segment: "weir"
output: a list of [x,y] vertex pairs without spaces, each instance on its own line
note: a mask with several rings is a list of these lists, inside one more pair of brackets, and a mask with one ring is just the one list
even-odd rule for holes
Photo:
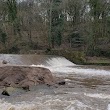
[[21,55],[7,54],[1,54],[0,57],[1,64],[3,60],[7,61],[9,65],[20,65],[24,66],[33,65],[37,65],[52,66],[52,67],[55,66],[53,67],[60,66],[74,66],[75,64],[66,59],[66,58],[58,56],[46,55]]
[[8,62],[7,65],[13,65],[17,66],[15,65],[22,66],[28,66],[41,67],[48,68],[51,72],[56,73],[63,73],[63,75],[66,74],[71,74],[69,73],[76,74],[87,75],[98,76],[96,75],[101,76],[106,76],[110,75],[110,70],[98,69],[92,68],[88,68],[90,67],[85,68],[82,66],[77,65],[73,63],[65,58],[60,56],[48,55],[22,55],[6,54],[1,54],[0,57],[0,62],[1,66],[3,65],[2,62],[4,60]]

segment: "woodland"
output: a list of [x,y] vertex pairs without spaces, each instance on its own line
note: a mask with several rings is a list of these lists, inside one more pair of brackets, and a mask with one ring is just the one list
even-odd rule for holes
[[[110,58],[110,0],[0,0],[0,53],[15,54],[26,54],[33,53],[42,54],[40,53],[47,54],[56,54],[65,56],[70,57],[77,57],[81,59],[83,56],[98,57],[105,57]],[[74,55],[71,54],[74,53]]]

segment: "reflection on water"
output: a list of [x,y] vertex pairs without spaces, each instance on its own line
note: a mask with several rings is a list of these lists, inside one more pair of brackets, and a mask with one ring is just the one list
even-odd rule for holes
[[7,56],[2,54],[2,58],[0,55],[0,59],[6,59],[10,61],[9,65],[16,65],[14,64],[21,65],[42,66],[51,70],[53,74],[57,76],[57,77],[61,77],[65,79],[66,83],[66,85],[55,87],[48,87],[45,85],[38,86],[34,87],[31,87],[31,91],[27,92],[20,90],[20,92],[14,92],[14,96],[13,94],[9,97],[5,97],[1,95],[0,96],[0,110],[110,110],[110,67],[104,68],[105,67],[101,67],[79,66],[74,64],[62,57],[46,56],[27,56],[29,55],[21,56],[16,56],[11,55]]

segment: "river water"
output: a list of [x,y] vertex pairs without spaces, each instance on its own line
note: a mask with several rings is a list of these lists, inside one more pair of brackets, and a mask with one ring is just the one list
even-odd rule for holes
[[110,110],[110,67],[96,66],[91,66],[77,65],[73,63],[62,57],[52,56],[47,56],[27,55],[0,55],[0,60],[6,60],[8,61],[8,65],[22,65],[41,67],[49,68],[53,75],[57,76],[55,77],[60,77],[66,81],[66,85],[64,85],[56,87],[54,86],[48,87],[45,85],[43,85],[32,87],[29,89],[32,91],[26,92],[22,90],[18,90],[19,92],[16,91],[9,97],[4,96],[0,95],[0,110]]

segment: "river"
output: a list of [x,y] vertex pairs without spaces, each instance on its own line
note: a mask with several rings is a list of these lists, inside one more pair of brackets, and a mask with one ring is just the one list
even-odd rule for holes
[[61,77],[62,78],[66,81],[66,85],[55,87],[54,86],[48,87],[46,85],[42,85],[33,87],[31,87],[31,91],[25,92],[21,90],[17,90],[20,92],[15,92],[12,96],[8,97],[0,95],[0,110],[110,110],[110,67],[108,66],[91,66],[77,65],[69,61],[63,57],[53,56],[48,56],[28,55],[5,55],[1,54],[0,57],[0,61],[4,60],[8,61],[8,65],[16,65],[42,67],[49,68],[53,75],[57,77]]

